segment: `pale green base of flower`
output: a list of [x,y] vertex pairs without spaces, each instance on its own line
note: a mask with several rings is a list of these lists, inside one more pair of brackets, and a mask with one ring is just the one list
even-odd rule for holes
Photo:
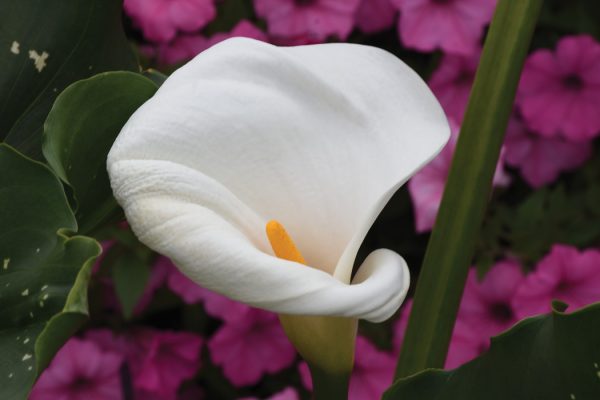
[[347,399],[349,379],[354,363],[354,352],[358,322],[358,319],[336,317],[284,315],[279,315],[280,321],[288,337],[299,353],[309,365],[313,382],[314,400],[326,400]]

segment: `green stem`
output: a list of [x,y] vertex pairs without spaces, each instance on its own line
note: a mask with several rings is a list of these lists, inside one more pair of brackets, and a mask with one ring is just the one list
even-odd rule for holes
[[309,367],[311,374],[313,386],[313,400],[347,400],[348,396],[348,392],[350,373],[346,374],[334,374],[328,373],[317,367],[309,364]]
[[543,0],[500,0],[487,37],[467,109],[435,226],[428,245],[416,290],[413,306],[396,372],[396,378],[408,376],[426,368],[443,367],[457,312],[475,245],[491,190],[491,184],[513,103],[520,74]]

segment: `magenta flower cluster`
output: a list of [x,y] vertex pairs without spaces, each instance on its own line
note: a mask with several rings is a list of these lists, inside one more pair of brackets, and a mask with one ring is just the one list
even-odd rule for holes
[[[105,329],[91,329],[80,338],[72,338],[61,350],[35,386],[30,400],[49,400],[54,398],[97,400],[121,398],[123,372],[129,375],[136,398],[169,400],[182,399],[190,393],[200,399],[202,389],[197,387],[182,389],[183,383],[201,372],[201,354],[206,351],[212,363],[221,368],[224,375],[234,387],[253,386],[267,375],[291,368],[298,372],[305,389],[312,390],[312,384],[306,364],[299,359],[283,331],[275,314],[249,307],[199,287],[184,276],[165,258],[160,258],[154,266],[152,281],[161,276],[160,286],[166,286],[188,304],[202,303],[206,312],[223,323],[208,339],[190,332],[165,331],[141,327],[118,333]],[[517,261],[507,260],[496,263],[483,280],[479,280],[474,268],[469,274],[450,345],[446,368],[454,368],[474,358],[488,349],[491,337],[506,330],[523,318],[550,312],[552,300],[562,300],[574,310],[600,300],[600,250],[579,251],[571,246],[555,245],[530,274],[526,275]],[[359,336],[356,345],[355,368],[351,377],[349,399],[354,400],[378,398],[392,382],[394,368],[412,305],[412,300],[407,300],[394,327],[394,347],[392,351],[379,350],[367,338]],[[291,387],[274,394],[270,399],[297,400],[299,394]]]
[[[452,369],[480,355],[489,348],[490,338],[508,329],[522,319],[550,312],[553,300],[559,300],[569,305],[569,312],[600,300],[600,251],[595,249],[580,251],[571,246],[557,244],[553,246],[550,252],[538,262],[533,272],[525,275],[522,267],[517,261],[508,259],[495,264],[482,280],[478,279],[475,268],[470,269],[455,325],[445,367]],[[400,350],[412,305],[412,300],[408,300],[402,308],[400,317],[396,323],[394,336],[395,350]]]
[[[515,109],[509,125],[494,180],[495,186],[507,186],[509,182],[503,170],[505,165],[518,169],[524,180],[535,189],[555,181],[563,171],[571,171],[581,166],[592,156],[593,148],[592,140],[600,135],[600,115],[597,111],[600,100],[600,44],[588,35],[566,36],[560,40],[555,51],[545,49],[536,51],[530,55],[525,64],[518,90]],[[445,110],[455,131],[463,119],[480,54],[478,50],[469,55],[447,54],[429,80],[430,86]],[[433,226],[444,188],[456,142],[455,136],[436,159],[419,173],[408,183],[415,211],[416,228],[418,232],[430,231]]]
[[355,28],[370,34],[391,28],[397,23],[399,38],[405,47],[425,52],[439,49],[453,54],[470,55],[477,50],[486,24],[490,21],[497,0],[271,0],[253,0],[255,15],[265,21],[267,26],[266,34],[259,33],[258,29],[246,21],[243,27],[237,26],[230,32],[207,38],[200,31],[215,18],[215,7],[212,0],[125,0],[125,11],[147,40],[154,44],[150,52],[164,63],[175,63],[189,59],[212,44],[231,36],[246,36],[284,45],[294,45],[324,42],[329,39],[346,40]]

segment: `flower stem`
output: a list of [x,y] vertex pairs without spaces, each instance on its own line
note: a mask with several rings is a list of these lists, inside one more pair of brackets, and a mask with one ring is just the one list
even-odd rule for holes
[[312,379],[313,387],[313,400],[348,400],[348,391],[350,375],[350,371],[346,374],[336,374],[328,373],[321,369],[313,365],[309,364],[309,367]]
[[460,301],[475,245],[491,190],[491,183],[511,111],[520,74],[543,0],[500,0],[490,27],[465,116],[436,223],[430,239],[418,282],[411,315],[396,372],[396,378],[408,376],[426,368],[439,368],[443,367]]

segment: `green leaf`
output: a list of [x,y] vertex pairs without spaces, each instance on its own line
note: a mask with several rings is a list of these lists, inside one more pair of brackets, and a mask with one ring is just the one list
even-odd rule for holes
[[[107,70],[138,70],[137,62],[123,32],[121,21],[122,2],[118,0],[58,0],[50,2],[46,0],[0,0],[0,139],[27,155],[41,160],[41,140],[43,123],[57,95],[72,82]],[[38,58],[37,68],[33,58]]]
[[168,76],[155,69],[151,68],[147,69],[147,70],[143,71],[143,75],[145,76],[154,82],[157,87],[160,87],[168,77]]
[[145,289],[150,273],[150,269],[146,260],[140,257],[130,250],[119,255],[111,267],[111,273],[116,293],[122,307],[124,316],[130,318]]
[[50,166],[62,180],[72,187],[76,203],[76,216],[82,233],[87,233],[107,220],[117,209],[117,204],[113,197],[106,169],[106,161],[107,155],[116,137],[131,115],[136,110],[156,92],[157,88],[156,84],[140,74],[129,72],[107,72],[72,84],[59,95],[46,120],[44,132],[43,153]]
[[[524,320],[508,331],[492,339],[490,350],[475,360],[451,371],[428,370],[398,381],[385,393],[383,400],[408,399],[431,400],[530,400],[534,399],[555,400],[591,400],[600,398],[600,342],[598,338],[600,331],[600,302],[571,314],[565,314],[555,309],[552,314]],[[555,304],[555,308],[562,308],[561,304]]]
[[93,239],[80,236],[69,237],[68,233],[76,230],[77,224],[68,204],[60,182],[48,167],[26,158],[5,144],[0,144],[0,186],[0,314],[0,355],[0,399],[25,399],[36,378],[48,364],[55,353],[87,317],[87,286],[93,260],[101,253],[100,245]]
[[542,0],[499,0],[486,40],[470,97],[435,225],[430,238],[417,284],[413,305],[395,377],[409,376],[425,368],[443,366],[460,301],[491,191],[493,177],[512,107],[521,71],[534,29],[536,19],[542,4]]

